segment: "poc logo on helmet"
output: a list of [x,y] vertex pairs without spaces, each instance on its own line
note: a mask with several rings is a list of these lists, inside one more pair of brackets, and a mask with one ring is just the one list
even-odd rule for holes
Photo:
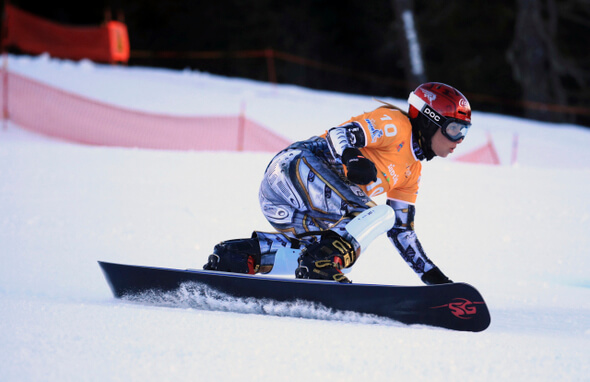
[[428,117],[437,122],[440,122],[442,118],[440,114],[430,108],[431,107],[426,106],[423,111],[423,113],[427,115]]

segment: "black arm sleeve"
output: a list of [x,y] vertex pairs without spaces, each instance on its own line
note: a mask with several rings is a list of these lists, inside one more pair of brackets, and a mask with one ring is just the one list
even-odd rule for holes
[[394,226],[387,233],[389,238],[407,264],[420,276],[422,281],[426,284],[438,284],[451,282],[434,264],[427,256],[414,230],[414,226],[415,206],[400,201],[388,200],[387,203],[395,212],[396,218]]

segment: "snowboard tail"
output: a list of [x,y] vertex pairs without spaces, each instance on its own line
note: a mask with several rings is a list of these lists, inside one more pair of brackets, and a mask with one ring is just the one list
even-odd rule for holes
[[178,290],[182,284],[193,282],[203,285],[236,298],[270,299],[279,302],[289,302],[302,301],[319,304],[334,310],[370,314],[395,320],[407,324],[419,324],[440,327],[454,330],[478,332],[486,329],[490,323],[490,316],[486,303],[476,289],[465,283],[444,284],[431,286],[397,286],[366,284],[343,284],[330,281],[292,279],[198,270],[185,270],[118,264],[99,261],[100,266],[115,297],[119,298],[140,295],[146,292],[164,293]]

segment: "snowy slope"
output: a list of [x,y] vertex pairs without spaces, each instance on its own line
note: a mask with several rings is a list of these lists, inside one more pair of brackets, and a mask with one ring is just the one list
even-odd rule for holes
[[[179,152],[82,146],[39,137],[10,124],[0,130],[0,381],[23,381],[290,380],[509,381],[585,381],[590,373],[590,287],[588,251],[590,240],[590,130],[474,112],[474,128],[454,156],[481,146],[491,133],[504,166],[475,165],[436,159],[424,165],[415,228],[430,257],[454,280],[473,283],[487,300],[493,318],[489,330],[477,334],[416,327],[347,314],[331,317],[305,306],[290,311],[284,306],[263,307],[236,301],[214,302],[187,296],[174,307],[124,303],[113,298],[95,260],[182,268],[201,267],[214,244],[224,239],[248,236],[253,229],[271,229],[258,210],[257,187],[271,153]],[[377,105],[371,98],[225,78],[197,72],[102,66],[87,62],[74,63],[42,57],[10,57],[11,70],[87,97],[134,109],[182,115],[236,114],[245,103],[247,116],[291,139],[303,139]],[[361,257],[349,276],[356,282],[421,285],[386,238],[378,238]],[[509,166],[514,133],[519,137],[519,165]],[[263,308],[276,315],[257,315]]]

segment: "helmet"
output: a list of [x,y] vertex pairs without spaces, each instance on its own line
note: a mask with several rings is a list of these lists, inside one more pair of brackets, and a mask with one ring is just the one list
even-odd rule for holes
[[408,101],[410,105],[409,114],[411,118],[416,118],[419,112],[425,112],[416,104],[416,100],[413,95],[425,102],[437,113],[447,118],[454,118],[471,124],[471,110],[469,102],[463,94],[453,87],[442,83],[430,82],[419,86],[411,93]]
[[410,93],[408,100],[409,105],[409,116],[412,121],[412,125],[417,127],[421,132],[429,140],[439,127],[442,129],[442,133],[449,139],[453,141],[458,141],[464,138],[467,131],[471,124],[471,108],[469,103],[465,96],[456,89],[446,84],[434,82],[429,82],[418,86],[414,91]]

